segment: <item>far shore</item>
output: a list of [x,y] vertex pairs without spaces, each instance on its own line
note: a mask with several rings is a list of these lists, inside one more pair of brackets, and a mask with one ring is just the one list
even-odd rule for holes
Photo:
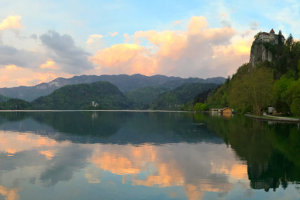
[[184,111],[166,110],[0,110],[0,112],[160,112],[165,113],[169,112],[178,113],[182,113],[195,112],[193,111]]
[[279,122],[294,123],[300,123],[300,119],[296,118],[286,117],[282,117],[267,115],[261,116],[250,114],[245,114],[244,116],[251,118],[267,121],[275,121]]

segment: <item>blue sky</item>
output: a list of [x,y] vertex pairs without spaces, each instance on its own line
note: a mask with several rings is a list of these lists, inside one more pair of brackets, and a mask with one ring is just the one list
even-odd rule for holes
[[[59,32],[71,34],[77,37],[76,39],[83,41],[91,34],[97,33],[104,34],[111,32],[127,33],[131,34],[138,30],[164,30],[170,28],[173,21],[182,20],[187,20],[193,16],[206,16],[211,26],[217,27],[222,26],[221,20],[221,13],[227,13],[230,24],[239,29],[246,29],[252,22],[257,22],[261,30],[278,29],[283,29],[284,33],[288,34],[292,32],[296,37],[299,37],[300,32],[288,22],[289,18],[293,16],[300,17],[299,8],[300,2],[287,0],[283,1],[276,0],[270,1],[266,0],[244,1],[236,1],[232,0],[226,1],[222,0],[218,1],[196,0],[153,0],[149,1],[145,0],[131,0],[123,1],[119,0],[103,1],[87,0],[83,1],[75,0],[43,0],[39,1],[27,0],[16,0],[12,1],[6,0],[2,0],[0,4],[1,10],[0,16],[2,19],[10,15],[21,15],[23,18],[23,22],[28,32],[38,32],[42,33],[49,30],[55,30]],[[291,11],[288,16],[280,20],[276,17],[281,13],[284,14],[284,10]],[[293,20],[297,21],[297,17]]]
[[[6,47],[11,47],[19,51],[18,62],[8,61],[0,63],[0,72],[4,73],[6,68],[18,68],[29,71],[34,69],[40,73],[51,74],[47,79],[25,79],[28,81],[20,81],[16,76],[15,81],[7,85],[33,84],[60,76],[69,76],[81,74],[126,73],[163,74],[187,77],[189,76],[206,77],[231,75],[242,64],[248,60],[249,54],[245,51],[247,44],[249,49],[254,35],[259,31],[269,31],[272,27],[277,32],[280,28],[286,36],[291,32],[295,38],[300,38],[300,1],[290,0],[261,0],[249,1],[217,0],[213,1],[199,0],[155,0],[149,1],[143,0],[119,0],[103,1],[87,0],[83,1],[75,0],[0,0],[0,22],[12,16],[18,16],[18,26],[7,26],[0,31],[1,44]],[[61,42],[64,35],[70,37],[72,41],[63,48],[69,53],[46,45],[40,38],[45,34],[50,34],[53,40],[57,39]],[[83,55],[75,54],[83,59],[78,63],[86,63],[84,67],[74,65],[74,71],[71,66],[65,66],[73,60],[71,55],[73,51],[82,53]],[[197,46],[187,49],[193,43],[189,28],[191,24],[203,32],[198,32]],[[21,59],[27,57],[24,54],[39,53],[35,56],[40,59],[33,61],[32,66],[22,63]],[[221,56],[235,50],[236,56],[222,62]],[[182,45],[176,56],[170,53],[170,49]],[[199,51],[199,57],[204,56],[201,60],[190,57],[195,51]],[[42,64],[46,64],[50,63],[52,67],[44,66],[42,72],[40,68]],[[104,54],[111,59],[109,63],[103,58]],[[200,38],[206,38],[206,42],[199,42]],[[237,50],[243,48],[243,55]],[[112,53],[120,55],[111,57]],[[49,33],[49,31],[57,33],[58,35]],[[223,43],[215,43],[219,39]],[[207,51],[212,53],[206,56]],[[180,40],[180,44],[174,44]]]

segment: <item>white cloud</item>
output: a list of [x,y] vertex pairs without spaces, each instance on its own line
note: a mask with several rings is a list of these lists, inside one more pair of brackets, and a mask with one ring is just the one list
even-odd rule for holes
[[86,42],[89,46],[90,45],[97,41],[98,40],[100,40],[105,36],[97,34],[92,34],[92,36],[91,34]]

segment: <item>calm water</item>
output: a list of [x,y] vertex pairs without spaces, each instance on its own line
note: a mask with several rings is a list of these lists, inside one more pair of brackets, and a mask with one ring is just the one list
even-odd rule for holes
[[292,199],[300,199],[300,129],[295,125],[270,124],[239,117],[228,119],[188,113],[140,113],[118,112],[64,112],[52,113],[0,113],[0,199],[11,200],[56,199],[60,200],[93,199],[117,200],[122,199],[187,199],[192,200],[205,199]]

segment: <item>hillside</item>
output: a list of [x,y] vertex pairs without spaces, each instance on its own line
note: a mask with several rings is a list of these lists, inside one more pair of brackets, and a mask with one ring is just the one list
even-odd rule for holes
[[153,87],[149,87],[139,88],[135,90],[130,91],[126,93],[125,94],[130,101],[134,103],[134,105],[133,105],[135,109],[148,109],[150,105],[153,101],[159,97],[159,95],[169,90],[168,88],[157,86],[151,86]]
[[97,82],[89,84],[79,84],[75,85],[65,86],[55,91],[51,94],[47,96],[39,98],[32,102],[33,109],[50,109],[67,110],[90,109],[127,109],[130,105],[128,100],[117,87],[108,82],[101,82]]
[[300,41],[294,41],[291,35],[285,40],[280,31],[276,35],[272,29],[270,33],[261,32],[256,35],[251,49],[250,62],[241,66],[233,76],[229,79],[212,95],[208,98],[207,103],[210,108],[229,106],[242,113],[249,112],[259,115],[267,111],[267,107],[275,107],[277,114],[286,115],[300,116]]
[[191,106],[194,101],[194,100],[199,94],[204,92],[218,87],[218,85],[217,84],[213,84],[207,83],[208,84],[200,83],[188,83],[180,86],[172,90],[163,93],[152,103],[150,107],[153,109],[158,109],[177,110],[182,109],[186,110],[186,108],[183,108],[189,104]]
[[161,75],[147,76],[142,75],[138,74],[132,75],[126,75],[103,75],[99,76],[93,75],[89,75],[75,76],[71,78],[58,78],[50,82],[46,83],[42,83],[35,86],[28,87],[24,86],[9,88],[0,88],[0,94],[11,98],[15,98],[22,99],[28,101],[32,101],[42,96],[45,96],[50,94],[57,89],[67,85],[81,84],[85,84],[100,81],[105,81],[109,82],[118,87],[120,91],[125,92],[131,91],[137,89],[147,87],[157,87],[155,86],[165,87],[171,89],[175,88],[185,83],[195,82],[210,83],[215,83],[220,84],[224,83],[225,79],[221,77],[211,78],[206,79],[194,78],[190,78],[170,77]]
[[1,95],[0,96],[0,102],[4,102],[8,100],[9,98],[5,96]]
[[32,105],[30,103],[23,100],[17,99],[8,99],[8,100],[1,102],[0,103],[0,110],[28,110],[32,109]]

